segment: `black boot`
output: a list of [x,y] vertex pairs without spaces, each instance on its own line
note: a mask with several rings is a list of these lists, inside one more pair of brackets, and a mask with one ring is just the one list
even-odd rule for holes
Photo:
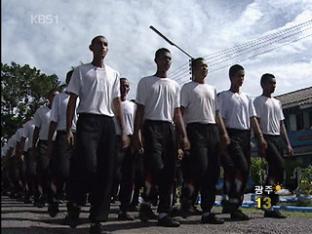
[[80,208],[77,204],[70,202],[67,205],[67,209],[68,213],[65,218],[65,224],[69,225],[71,228],[75,228],[79,223]]
[[110,234],[110,232],[104,230],[103,227],[100,222],[94,222],[96,223],[91,223],[89,231],[90,234]]

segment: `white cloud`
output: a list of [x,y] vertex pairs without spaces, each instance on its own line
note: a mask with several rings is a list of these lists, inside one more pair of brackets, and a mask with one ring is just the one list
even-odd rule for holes
[[[129,78],[133,86],[131,95],[134,96],[135,86],[140,77],[152,74],[155,70],[153,59],[155,50],[160,47],[169,47],[173,53],[173,61],[172,72],[186,62],[188,58],[178,50],[169,46],[166,42],[148,28],[152,24],[176,43],[194,56],[206,56],[215,51],[219,51],[275,31],[294,25],[312,18],[312,0],[271,1],[253,0],[231,1],[219,1],[215,0],[203,1],[190,0],[154,1],[133,0],[127,1],[118,0],[114,1],[106,0],[83,1],[5,0],[2,3],[2,50],[2,61],[8,63],[14,61],[22,64],[27,63],[40,69],[50,74],[55,73],[63,80],[68,69],[74,65],[79,65],[80,61],[90,62],[92,55],[87,48],[93,36],[103,34],[108,38],[110,50],[107,58],[107,62]],[[256,77],[263,72],[269,70],[281,73],[280,90],[289,91],[312,84],[307,77],[311,71],[309,67],[311,59],[312,42],[311,37],[303,41],[299,41],[286,47],[280,48],[267,54],[255,57],[242,61],[248,73]],[[225,68],[209,74],[209,82],[215,85],[219,90],[228,88],[229,84],[227,76],[227,71],[230,64],[241,60],[233,60],[223,64]],[[50,15],[55,16],[53,24],[31,24],[31,15]],[[257,92],[259,83],[246,79],[245,88],[250,92]],[[293,67],[298,68],[296,77],[306,78],[299,82],[297,78],[291,77],[286,79],[286,74],[293,74]],[[187,77],[188,66],[184,66],[185,72],[183,76]],[[251,55],[247,53],[246,58]]]

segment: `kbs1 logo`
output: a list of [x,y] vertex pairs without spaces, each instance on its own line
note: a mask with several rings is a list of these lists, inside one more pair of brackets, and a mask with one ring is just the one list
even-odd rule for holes
[[48,14],[31,14],[30,17],[30,23],[33,24],[49,25],[50,24],[57,24],[59,23],[59,19],[58,15]]
[[257,204],[257,208],[262,209],[270,209],[272,206],[272,201],[270,195],[274,194],[282,189],[282,186],[279,184],[278,184],[271,186],[272,185],[261,186],[263,185],[257,186],[255,186],[255,194],[258,195],[256,199]]

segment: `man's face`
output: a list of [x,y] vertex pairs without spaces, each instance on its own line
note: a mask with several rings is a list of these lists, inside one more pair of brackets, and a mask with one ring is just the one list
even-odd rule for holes
[[108,42],[106,38],[102,37],[97,37],[90,46],[90,48],[93,53],[95,57],[105,58],[106,55],[108,51]]
[[234,85],[239,87],[242,86],[244,79],[245,75],[245,71],[244,70],[240,70],[236,72],[230,79],[231,79],[231,83]]
[[171,53],[169,52],[164,52],[160,54],[155,58],[155,61],[159,69],[164,71],[168,71],[170,68],[172,62],[171,59],[172,61]]
[[272,78],[268,80],[264,83],[263,88],[265,90],[270,93],[274,93],[276,86],[276,79],[274,78]]
[[60,93],[57,91],[55,91],[48,96],[48,100],[49,104],[52,104],[53,102],[54,97],[58,94]]
[[120,88],[121,96],[122,98],[126,97],[130,89],[129,81],[127,80],[122,79],[120,82]]
[[205,79],[208,73],[208,65],[203,61],[198,61],[194,67],[193,71],[193,75],[198,79],[202,79],[201,80]]

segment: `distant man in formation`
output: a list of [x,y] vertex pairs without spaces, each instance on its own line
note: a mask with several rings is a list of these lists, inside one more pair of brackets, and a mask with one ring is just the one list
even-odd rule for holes
[[[63,198],[65,191],[66,183],[69,177],[70,162],[73,152],[73,145],[68,144],[66,137],[66,113],[69,97],[65,90],[54,97],[53,103],[51,109],[51,115],[49,128],[48,143],[47,157],[50,158],[51,180],[51,188],[50,192],[48,196],[48,212],[52,218],[59,212],[59,200]],[[76,126],[77,116],[76,111],[73,120],[71,132],[72,131],[74,135],[76,131]],[[73,73],[73,69],[67,73],[66,78],[66,85],[68,85],[70,80]],[[53,140],[55,133],[56,135],[55,143]]]
[[249,173],[250,165],[250,130],[252,126],[259,141],[259,144],[262,154],[265,152],[267,145],[258,124],[256,112],[253,103],[252,99],[240,90],[245,77],[245,70],[241,65],[237,64],[229,68],[229,76],[231,85],[229,90],[219,93],[218,98],[218,104],[219,112],[222,117],[228,132],[231,142],[226,151],[223,152],[222,158],[224,170],[225,190],[229,200],[224,201],[223,213],[231,213],[231,220],[247,220],[250,218],[239,209],[242,203]]
[[145,201],[141,204],[139,217],[143,221],[156,218],[151,208],[151,189],[153,184],[157,185],[159,190],[158,221],[158,225],[169,227],[177,227],[181,224],[171,217],[172,199],[173,188],[175,176],[177,149],[176,127],[180,135],[181,145],[184,150],[188,150],[190,146],[182,118],[180,107],[180,92],[179,85],[168,77],[168,71],[171,65],[172,59],[170,51],[164,47],[156,51],[154,60],[157,66],[157,70],[154,75],[142,78],[139,82],[137,89],[137,96],[136,98],[137,108],[134,127],[134,141],[136,149],[144,148],[145,173],[145,185],[143,199]]
[[202,217],[201,222],[206,223],[221,224],[225,221],[216,217],[211,211],[214,204],[216,193],[216,184],[219,177],[219,153],[220,149],[219,130],[221,136],[223,147],[227,145],[230,141],[222,119],[217,111],[216,102],[217,97],[215,88],[209,84],[205,83],[205,79],[208,73],[208,67],[203,58],[198,58],[192,61],[192,69],[193,81],[183,85],[181,92],[181,107],[184,118],[187,125],[187,133],[191,144],[190,159],[186,159],[189,165],[188,166],[189,171],[184,171],[185,179],[182,194],[182,211],[188,212],[192,204],[192,198],[198,186],[202,197],[201,198]]
[[32,146],[33,134],[35,127],[34,122],[32,118],[30,118],[23,126],[23,130],[20,142],[20,149],[21,147],[20,154],[24,154],[25,174],[25,190],[24,203],[31,203],[31,199],[30,201],[31,196],[34,196],[35,198],[39,198],[38,184],[37,182],[38,180],[36,176],[37,165],[35,156],[32,151]]
[[[54,96],[58,94],[59,92],[55,90],[51,90],[48,94],[48,104],[38,108],[34,115],[34,123],[35,127],[33,135],[32,146],[32,153],[36,154],[37,164],[37,177],[38,179],[40,196],[35,202],[38,207],[43,207],[47,201],[48,195],[51,191],[50,183],[51,181],[50,158],[48,156],[47,158],[48,140],[49,129],[51,118],[51,109],[54,97]],[[54,134],[53,141],[54,141],[56,136]]]
[[91,63],[84,64],[75,68],[66,92],[70,94],[67,111],[67,138],[70,143],[73,143],[74,139],[72,131],[72,123],[76,107],[77,98],[79,97],[80,101],[77,111],[79,116],[77,121],[76,142],[76,149],[71,161],[71,170],[68,185],[68,193],[69,199],[67,220],[73,228],[77,225],[81,206],[84,202],[84,195],[89,192],[91,205],[89,218],[91,222],[90,233],[105,233],[101,224],[102,221],[106,221],[108,217],[110,206],[110,197],[113,178],[115,139],[115,129],[113,117],[115,116],[121,130],[121,140],[122,148],[128,147],[129,141],[124,128],[121,106],[119,73],[104,63],[104,59],[108,51],[108,40],[103,36],[97,36],[93,38],[89,47],[93,54],[93,59]]
[[[115,185],[117,188],[120,183],[119,197],[120,205],[120,210],[118,216],[118,220],[133,220],[134,218],[128,212],[130,204],[132,201],[134,190],[135,168],[135,155],[130,146],[126,148],[122,148],[121,133],[120,127],[116,123],[116,131],[117,137],[115,157],[116,157],[115,178]],[[127,100],[127,96],[130,89],[130,85],[128,79],[124,78],[120,78],[121,106],[123,110],[124,131],[128,136],[131,141],[133,133],[134,125],[134,117],[136,106],[134,102]]]
[[281,185],[283,181],[283,176],[285,168],[285,163],[283,157],[284,142],[283,139],[285,139],[287,144],[288,154],[293,156],[293,150],[289,141],[284,122],[284,117],[280,101],[272,97],[276,86],[276,79],[274,75],[267,73],[262,75],[261,80],[261,86],[263,91],[262,95],[257,97],[254,102],[260,126],[268,145],[264,155],[268,163],[268,174],[266,182],[266,186],[273,187],[272,192],[268,195],[271,199],[271,208],[265,210],[264,215],[265,217],[280,218],[286,218],[277,210],[273,210],[273,206],[277,205],[279,199],[278,195],[274,193],[274,187],[279,184]]

